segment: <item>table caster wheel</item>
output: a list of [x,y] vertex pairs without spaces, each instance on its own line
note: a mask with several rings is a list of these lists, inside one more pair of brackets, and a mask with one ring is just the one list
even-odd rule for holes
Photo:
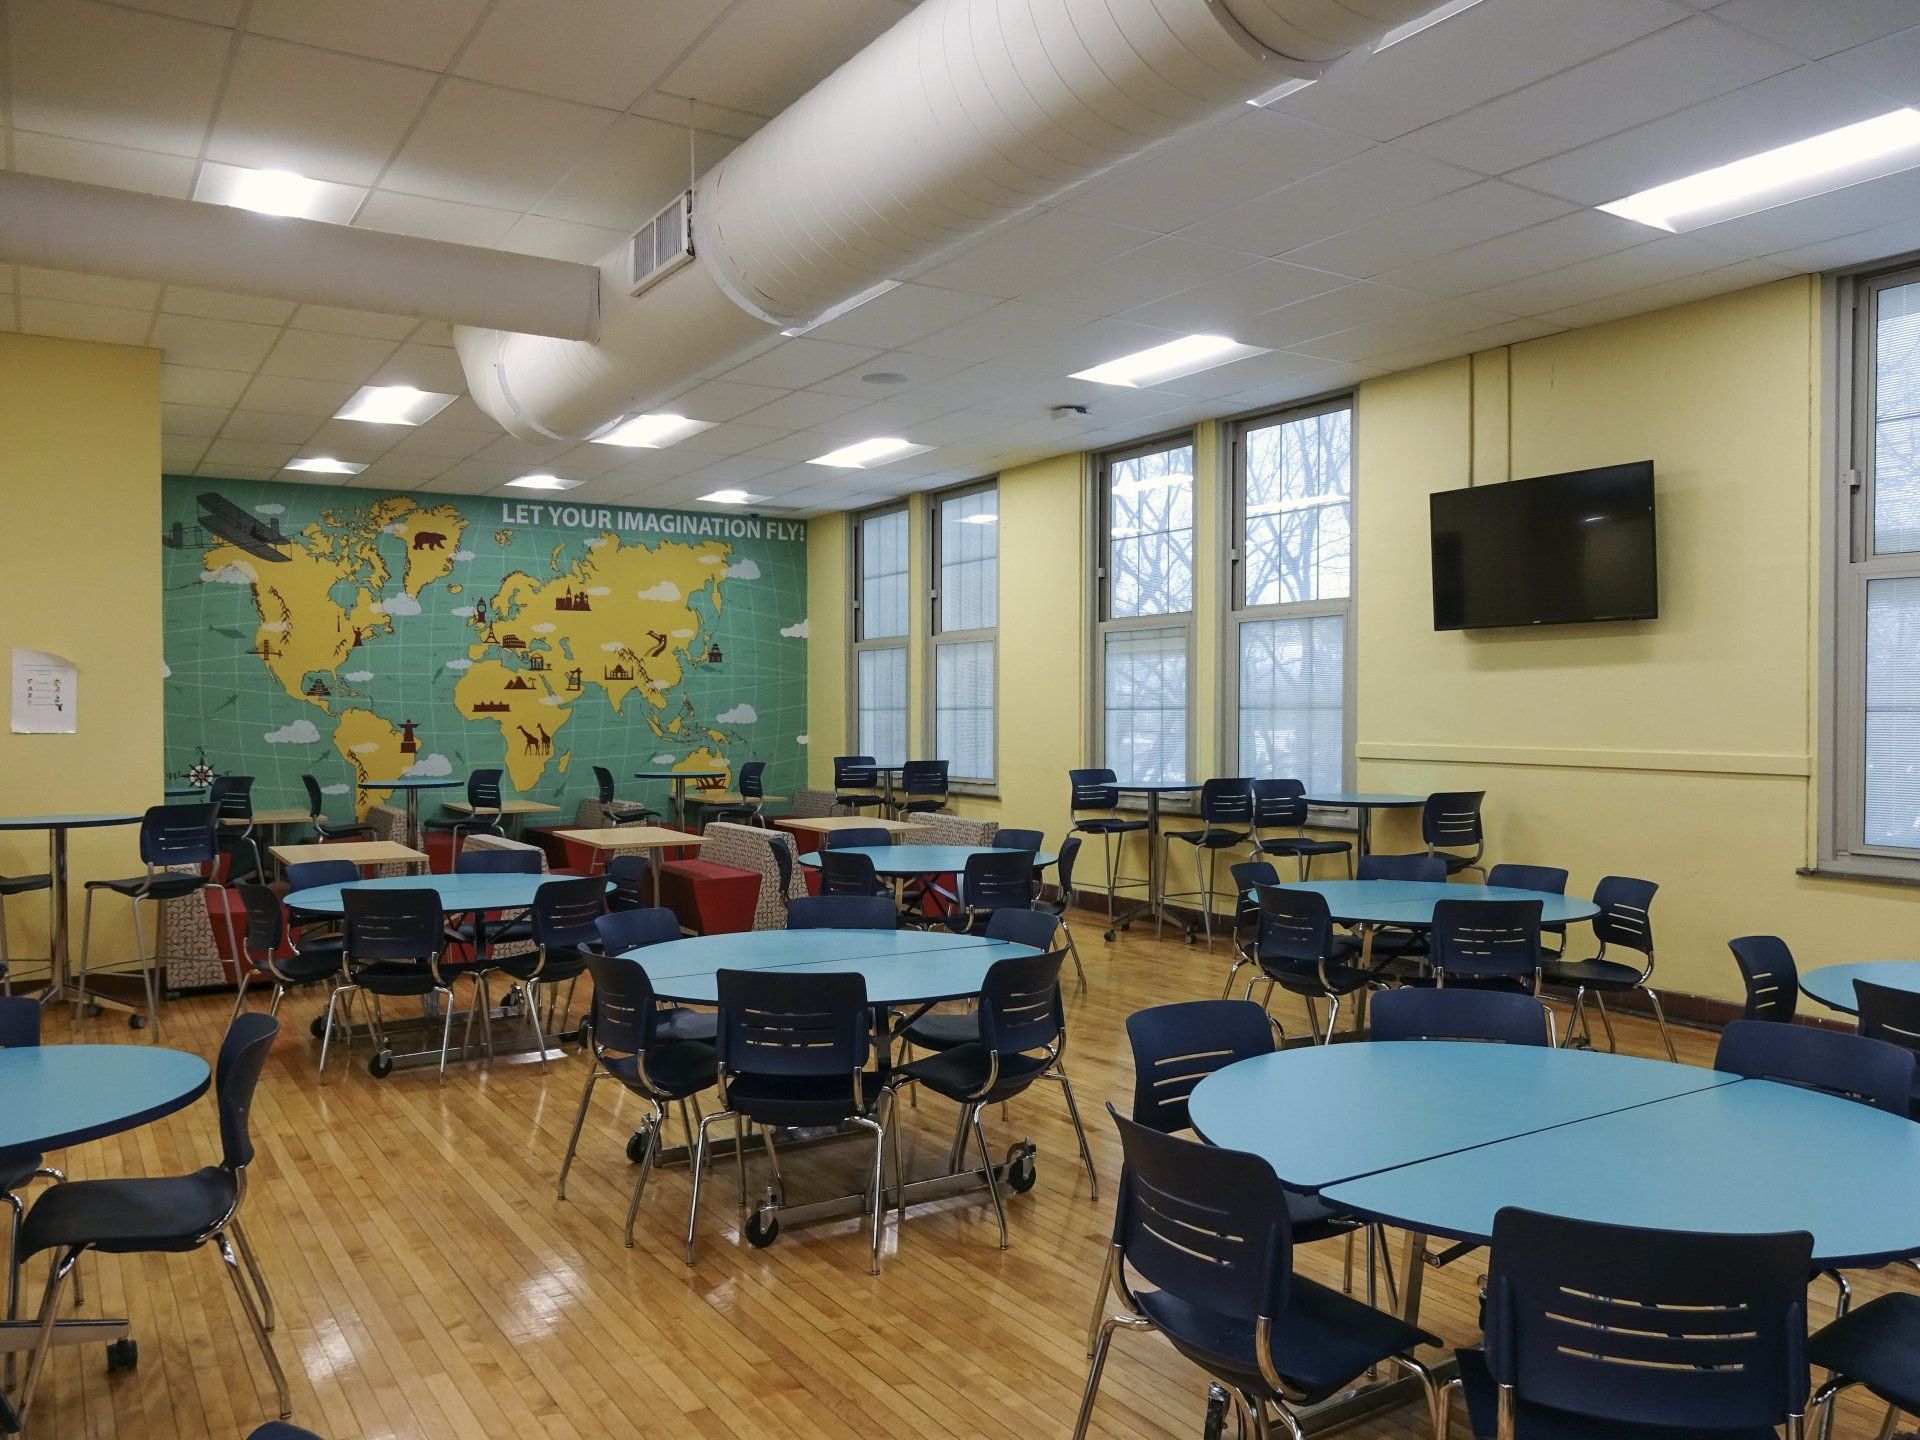
[[642,1163],[647,1145],[647,1133],[643,1130],[634,1133],[626,1144],[626,1155],[630,1163],[637,1164]]
[[383,1051],[376,1054],[369,1062],[369,1074],[376,1079],[384,1079],[391,1074],[393,1066],[393,1059],[391,1052]]
[[143,1014],[133,1014],[128,1017],[128,1025],[130,1029],[138,1030],[146,1028],[148,1024],[148,1017]]
[[778,1216],[766,1207],[755,1211],[747,1223],[745,1234],[750,1245],[757,1249],[763,1249],[771,1245],[779,1236],[780,1226]]
[[311,1036],[316,1039],[324,1038],[326,1028],[324,1016],[317,1016],[311,1020],[308,1028]]
[[134,1369],[138,1363],[138,1352],[137,1341],[131,1338],[122,1338],[109,1343],[106,1348],[106,1366],[108,1373],[120,1373]]
[[1116,932],[1111,929],[1104,932],[1104,939],[1110,943],[1114,941],[1116,937]]
[[1009,1188],[1016,1194],[1024,1194],[1032,1190],[1037,1180],[1036,1160],[1033,1151],[1029,1148],[1021,1151],[1009,1164],[1006,1177]]

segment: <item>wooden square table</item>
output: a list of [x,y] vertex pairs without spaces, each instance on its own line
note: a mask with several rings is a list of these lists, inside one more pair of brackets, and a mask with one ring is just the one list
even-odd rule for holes
[[379,840],[375,841],[347,841],[328,843],[306,843],[271,846],[270,851],[283,866],[322,861],[342,860],[360,867],[393,864],[426,866],[429,858],[426,854],[398,842]]

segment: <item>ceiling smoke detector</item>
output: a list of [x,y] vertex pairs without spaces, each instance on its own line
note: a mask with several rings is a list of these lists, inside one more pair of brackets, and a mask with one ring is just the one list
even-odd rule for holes
[[1078,403],[1057,405],[1050,408],[1049,414],[1055,421],[1066,422],[1089,415],[1090,411],[1089,406]]

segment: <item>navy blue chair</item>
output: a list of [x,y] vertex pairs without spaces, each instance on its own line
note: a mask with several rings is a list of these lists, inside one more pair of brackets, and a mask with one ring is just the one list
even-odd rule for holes
[[[600,940],[598,923],[605,914],[606,881],[600,877],[550,879],[537,889],[528,919],[534,950],[489,960],[476,982],[481,996],[490,994],[485,980],[497,973],[506,977],[522,999],[544,1071],[547,1066],[547,1034],[564,1037],[571,1014],[574,990]],[[558,1028],[553,1025],[553,1009],[558,987],[566,986],[566,1001]],[[540,1011],[543,998],[548,1009],[544,1028]]]
[[865,854],[829,849],[821,853],[819,867],[821,895],[851,896],[881,896],[884,892],[872,858]]
[[[1491,887],[1522,889],[1564,896],[1570,873],[1563,868],[1528,864],[1503,863],[1492,866],[1486,873],[1486,884]],[[1543,947],[1550,958],[1558,958],[1564,953],[1566,930],[1564,923],[1555,922],[1542,925]],[[1553,937],[1552,946],[1547,948],[1547,936]]]
[[1002,909],[1031,910],[1037,890],[1030,851],[989,849],[969,855],[959,880],[956,899],[943,920],[950,930],[978,933],[992,914]]
[[459,854],[464,836],[475,833],[504,834],[504,816],[502,810],[502,769],[488,768],[471,771],[466,787],[466,803],[469,808],[463,812],[447,812],[422,822],[424,831],[450,834],[453,851]]
[[[1424,853],[1401,855],[1368,854],[1357,859],[1357,878],[1362,881],[1394,881],[1414,883],[1445,883],[1447,876],[1444,861]],[[1393,962],[1423,962],[1429,953],[1429,940],[1426,931],[1384,926],[1375,927],[1371,950],[1372,963],[1377,967]]]
[[836,756],[833,762],[835,802],[839,806],[855,810],[882,807],[886,797],[879,790],[879,778],[875,759],[872,755]]
[[1791,952],[1784,940],[1772,935],[1753,935],[1736,938],[1728,942],[1742,978],[1745,991],[1744,1018],[1789,1023],[1795,1018],[1800,990],[1797,967]]
[[[650,1172],[658,1156],[665,1105],[678,1104],[685,1121],[687,1100],[717,1084],[717,1056],[711,1040],[684,1038],[664,1032],[663,1018],[673,1013],[658,1005],[651,981],[642,962],[612,954],[587,954],[595,991],[589,1030],[590,1063],[581,1100],[557,1182],[557,1199],[565,1200],[565,1187],[596,1083],[603,1074],[648,1103],[649,1110],[627,1151],[639,1166],[624,1227],[624,1245],[632,1249],[635,1217]],[[631,949],[624,941],[653,925],[633,918],[650,912],[630,911],[601,917],[600,925],[609,946]]]
[[[443,1017],[438,1079],[444,1085],[454,1011],[454,982],[474,974],[474,966],[448,964],[444,958],[447,940],[439,896],[435,889],[410,887],[384,890],[349,890],[342,896],[345,914],[345,976],[329,997],[319,1067],[323,1074],[336,1014],[362,992],[371,997],[371,1023],[375,1047],[368,1071],[377,1079],[391,1074],[393,1058],[380,1003],[383,998],[438,997]],[[470,1038],[473,1010],[486,1008],[476,986],[462,1049]]]
[[605,876],[614,886],[609,893],[608,907],[612,912],[649,908],[654,905],[657,886],[652,879],[653,861],[649,856],[630,853],[613,855],[606,864]]
[[1293,858],[1297,863],[1299,881],[1309,880],[1312,860],[1320,856],[1345,855],[1349,879],[1353,876],[1353,848],[1350,841],[1312,838],[1305,832],[1310,813],[1303,782],[1296,779],[1257,779],[1252,782],[1253,810],[1252,828],[1255,849],[1263,855]]
[[1066,941],[1069,955],[1074,965],[1079,983],[1084,990],[1086,977],[1072,932],[1066,918],[1075,901],[1074,871],[1083,841],[1078,835],[1069,835],[1062,843],[1055,864],[1056,882],[1054,895],[1050,898],[1037,893],[1032,903],[1035,910],[1053,917]]
[[[714,821],[765,826],[762,811],[765,803],[764,776],[766,761],[751,761],[742,765],[736,775],[736,789],[739,799],[722,806],[714,806],[707,820]],[[699,801],[704,807],[709,802]]]
[[1880,1435],[1892,1435],[1897,1412],[1920,1417],[1920,1295],[1898,1291],[1881,1296],[1843,1315],[1814,1335],[1808,1343],[1808,1361],[1829,1373],[1809,1408],[1832,1407],[1841,1391],[1860,1385],[1890,1409]]
[[830,929],[891,930],[898,928],[898,914],[892,900],[885,896],[845,896],[822,895],[793,899],[787,907],[788,928],[795,930],[823,928]]
[[892,838],[890,832],[882,828],[862,826],[829,831],[822,836],[821,851],[883,847],[890,845]]
[[1044,848],[1045,836],[1043,831],[1035,829],[1002,827],[996,830],[991,842],[992,848],[1027,851],[1037,853]]
[[1370,1001],[1369,1036],[1374,1041],[1466,1041],[1547,1047],[1554,1045],[1552,1017],[1546,1006],[1532,996],[1484,990],[1407,987],[1381,992]]
[[1443,900],[1434,904],[1429,935],[1430,957],[1437,985],[1522,992],[1538,997],[1543,960],[1540,937],[1542,902],[1535,900]]
[[[617,957],[652,946],[670,943],[684,938],[677,913],[665,906],[607,912],[596,921],[599,953]],[[656,1023],[656,1036],[661,1039],[714,1041],[718,1020],[713,1010],[662,1005]],[[589,1006],[587,1025],[592,1024],[592,1010]],[[686,1133],[692,1134],[690,1123]]]
[[360,868],[352,862],[344,860],[320,860],[294,863],[285,867],[284,878],[290,891],[354,883],[362,878]]
[[1267,1161],[1257,1156],[1168,1135],[1113,1114],[1125,1156],[1111,1247],[1096,1299],[1096,1311],[1116,1292],[1123,1308],[1101,1319],[1073,1440],[1084,1440],[1115,1330],[1158,1331],[1183,1356],[1232,1394],[1245,1434],[1262,1437],[1269,1433],[1268,1407],[1279,1409],[1288,1434],[1301,1434],[1294,1412],[1332,1397],[1377,1365],[1391,1360],[1420,1380],[1435,1437],[1445,1437],[1441,1392],[1431,1373],[1412,1353],[1417,1346],[1437,1343],[1431,1334],[1294,1273],[1285,1191]]
[[293,1413],[290,1391],[269,1334],[274,1326],[274,1302],[237,1214],[247,1193],[247,1173],[256,1153],[248,1126],[253,1096],[281,1023],[271,1016],[248,1012],[229,1025],[215,1064],[213,1078],[221,1143],[221,1162],[187,1175],[74,1181],[56,1185],[42,1193],[21,1224],[15,1254],[22,1262],[42,1252],[54,1251],[41,1305],[39,1336],[16,1405],[25,1430],[36,1382],[54,1337],[51,1325],[62,1292],[81,1255],[88,1250],[116,1254],[184,1253],[212,1245],[220,1256],[275,1385],[281,1419]]
[[[524,908],[513,911],[464,916],[448,926],[448,940],[467,947],[475,963],[485,967],[491,964],[491,951],[497,946],[531,941],[532,935],[530,913]],[[545,872],[544,852],[530,846],[462,849],[454,861],[454,873],[462,875],[537,875]]]
[[1422,838],[1428,854],[1442,861],[1449,876],[1471,870],[1485,874],[1484,841],[1481,813],[1485,792],[1438,792],[1429,796],[1422,809]]
[[[1256,890],[1260,912],[1253,959],[1267,985],[1264,1000],[1269,1006],[1275,987],[1300,997],[1306,1005],[1315,1041],[1330,1043],[1337,1024],[1341,1000],[1369,983],[1374,973],[1354,963],[1358,949],[1351,940],[1335,935],[1326,899],[1314,891],[1267,886]],[[1323,1036],[1320,1029],[1316,1001],[1328,1002],[1329,1011]]]
[[1789,1084],[1829,1094],[1907,1116],[1916,1073],[1915,1054],[1901,1046],[1844,1032],[1742,1019],[1727,1024],[1721,1035],[1714,1064],[1716,1071]]
[[1118,813],[1120,798],[1115,770],[1103,767],[1069,769],[1071,829],[1078,834],[1099,836],[1103,843],[1107,925],[1106,940],[1113,940],[1117,918],[1113,905],[1118,891],[1143,889],[1148,882],[1143,878],[1125,879],[1119,873],[1120,856],[1127,835],[1146,832],[1146,820],[1128,818]]
[[870,1273],[878,1275],[885,1154],[893,1092],[887,1075],[870,1067],[872,1025],[864,977],[857,973],[791,974],[779,971],[717,971],[719,1022],[717,1050],[721,1110],[698,1121],[685,1259],[693,1265],[701,1178],[706,1166],[710,1126],[731,1119],[742,1204],[747,1193],[744,1125],[758,1128],[772,1169],[765,1196],[744,1228],[750,1243],[763,1247],[777,1237],[784,1190],[773,1134],[774,1130],[852,1124],[873,1133],[875,1144],[868,1196],[871,1216]]
[[[914,1020],[902,1033],[909,1046],[938,1051],[980,1041],[980,1030],[977,1006],[962,1012],[931,1011]],[[1049,913],[1036,909],[1009,908],[1001,908],[988,916],[980,933],[984,938],[1026,946],[1043,952],[1050,949],[1057,930],[1057,921]]]
[[6,901],[10,898],[49,889],[51,885],[51,876],[45,873],[0,876],[0,995],[11,995],[13,957],[10,952],[6,914]]
[[1006,1215],[981,1116],[986,1106],[1009,1101],[1043,1079],[1059,1083],[1076,1134],[1093,1199],[1099,1198],[1097,1175],[1064,1064],[1067,1035],[1058,981],[1064,951],[997,960],[987,971],[977,1002],[978,1041],[951,1047],[899,1067],[897,1077],[921,1085],[963,1108],[948,1171],[957,1172],[964,1161],[969,1130],[978,1144],[984,1173],[999,1225],[999,1248],[1008,1248]]
[[[1199,829],[1163,831],[1163,877],[1171,863],[1170,844],[1176,841],[1193,847],[1196,891],[1163,893],[1163,899],[1193,898],[1199,905],[1207,946],[1211,950],[1213,898],[1216,887],[1219,853],[1249,843],[1253,833],[1254,810],[1251,781],[1244,778],[1214,778],[1203,782],[1198,809]],[[1193,926],[1186,932],[1191,940]]]
[[[1576,991],[1567,1044],[1573,1042],[1574,1020],[1585,1020],[1584,1003],[1591,994],[1602,1016],[1610,1051],[1616,1047],[1604,996],[1638,991],[1647,996],[1671,1062],[1677,1059],[1659,993],[1649,985],[1656,964],[1650,908],[1658,886],[1652,882],[1628,877],[1606,876],[1598,884],[1592,898],[1601,911],[1591,922],[1599,946],[1594,956],[1584,960],[1550,960],[1543,969],[1545,982]],[[1636,951],[1642,958],[1640,966],[1607,958],[1612,950]]]
[[220,847],[229,860],[225,883],[232,885],[242,880],[265,879],[266,873],[264,859],[255,822],[251,796],[254,777],[245,775],[227,775],[215,779],[208,788],[207,797],[218,813]]
[[328,819],[325,813],[325,796],[318,778],[310,774],[300,776],[308,799],[310,823],[319,842],[342,840],[373,840],[378,838],[372,826],[357,824],[340,824]]
[[[339,913],[309,912],[288,906],[287,922],[294,932],[296,946],[302,951],[327,950],[332,952],[337,970],[344,947],[343,921]],[[362,879],[360,867],[346,860],[321,860],[295,863],[286,866],[283,875],[290,893],[310,889],[352,884]]]
[[596,784],[597,797],[608,822],[611,826],[659,822],[662,817],[660,812],[639,802],[618,799],[615,778],[606,766],[594,765],[592,769]]
[[1627,1440],[1695,1436],[1732,1440],[1773,1440],[1778,1426],[1793,1440],[1804,1435],[1809,1386],[1805,1302],[1813,1238],[1804,1232],[1770,1235],[1687,1233],[1632,1228],[1554,1217],[1508,1207],[1495,1216],[1483,1310],[1484,1347],[1457,1351],[1460,1379],[1474,1436],[1488,1440],[1530,1440],[1530,1436]]
[[1266,859],[1255,859],[1235,863],[1228,868],[1235,899],[1234,956],[1221,998],[1230,998],[1241,969],[1257,965],[1254,956],[1260,911],[1258,892],[1261,887],[1279,886],[1280,878],[1272,862]]
[[[10,1232],[5,1258],[8,1269],[6,1319],[18,1320],[20,1266],[17,1245],[26,1206],[21,1192],[36,1178],[62,1182],[67,1178],[60,1169],[44,1166],[44,1154],[15,1152],[0,1162],[0,1197],[9,1207]],[[42,1008],[37,997],[0,996],[0,1050],[36,1047],[41,1043]],[[6,1356],[5,1388],[11,1388],[14,1378],[14,1355]],[[77,1268],[74,1274],[76,1304],[81,1303],[80,1276]]]
[[[95,896],[103,892],[121,896],[130,902],[137,949],[137,964],[146,994],[147,1014],[131,1013],[128,1023],[136,1029],[151,1023],[157,1032],[159,1020],[159,969],[167,956],[147,948],[140,907],[146,902],[162,902],[187,896],[218,885],[215,873],[221,855],[218,808],[215,804],[159,805],[145,811],[139,831],[138,850],[145,871],[133,877],[87,880],[80,962],[75,975],[76,1015],[89,1004],[91,918]],[[237,938],[230,909],[226,919],[236,952]]]
[[318,1435],[299,1427],[282,1422],[266,1422],[249,1433],[247,1440],[323,1440]]
[[[1895,1045],[1912,1053],[1920,1053],[1920,994],[1905,990],[1856,979],[1854,983],[1859,1035]],[[1913,1116],[1920,1117],[1920,1089],[1915,1089],[1909,1109]]]
[[922,813],[943,810],[950,793],[950,763],[944,760],[906,761],[901,771],[901,797],[898,809],[903,813]]
[[279,894],[265,885],[243,884],[236,888],[247,919],[240,950],[242,961],[231,1020],[238,1017],[246,1007],[247,988],[254,975],[273,986],[266,1014],[275,1015],[287,991],[337,982],[342,972],[344,937],[340,935],[316,937],[310,942],[296,942],[290,955],[281,955],[288,942],[286,915]]

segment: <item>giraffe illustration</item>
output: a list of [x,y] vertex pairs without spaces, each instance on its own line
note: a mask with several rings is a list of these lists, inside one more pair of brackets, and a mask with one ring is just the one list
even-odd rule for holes
[[515,725],[523,740],[524,753],[531,755],[540,753],[539,748],[540,742],[538,737],[530,732],[523,726]]
[[539,737],[540,753],[550,755],[552,751],[552,738],[543,724],[536,723]]

